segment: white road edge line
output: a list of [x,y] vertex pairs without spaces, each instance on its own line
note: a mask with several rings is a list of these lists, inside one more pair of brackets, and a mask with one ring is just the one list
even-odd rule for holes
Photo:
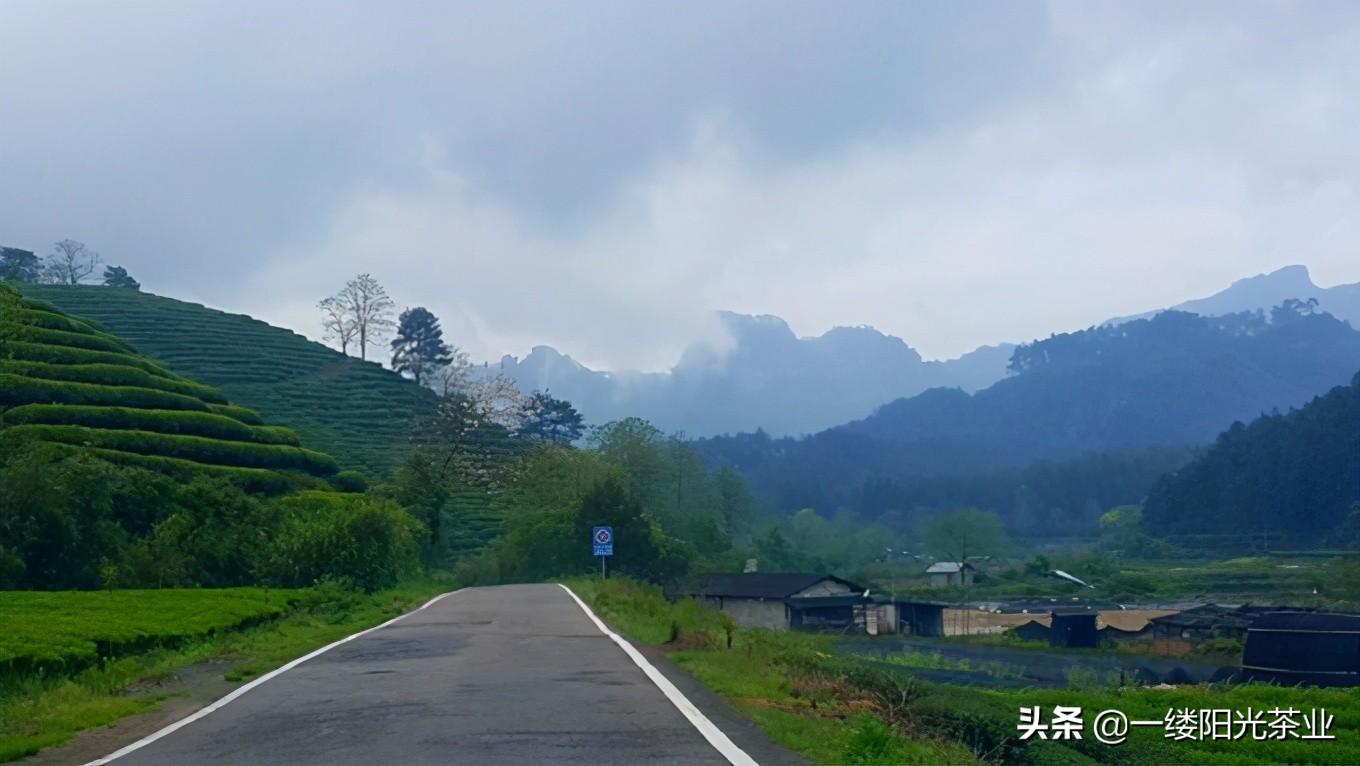
[[557,584],[570,595],[600,630],[622,649],[628,656],[705,738],[710,744],[734,766],[759,766],[754,760],[714,724],[631,644],[606,626],[572,590],[562,583]]
[[99,759],[89,762],[83,766],[102,766],[144,747],[221,708],[253,689],[281,674],[336,647],[393,624],[429,607],[448,596],[457,593],[460,589],[437,595],[419,607],[371,628],[347,636],[311,652],[261,676],[189,715],[143,738]]

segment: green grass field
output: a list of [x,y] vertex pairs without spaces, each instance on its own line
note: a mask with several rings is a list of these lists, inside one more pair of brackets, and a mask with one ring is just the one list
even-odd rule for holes
[[416,412],[432,405],[435,394],[376,364],[350,358],[293,332],[247,317],[137,291],[85,286],[22,285],[25,296],[41,299],[74,316],[95,321],[104,329],[178,373],[221,390],[230,399],[260,412],[267,420],[294,427],[306,445],[334,456],[343,468],[357,468],[378,476],[397,464],[407,446],[411,421]]
[[118,657],[179,643],[275,618],[288,611],[298,598],[298,591],[251,588],[217,589],[84,591],[0,591],[0,675],[39,671],[58,673],[79,670]]
[[[78,732],[158,707],[173,692],[156,691],[157,685],[185,666],[208,661],[218,662],[227,681],[246,681],[317,648],[413,608],[449,585],[413,583],[367,595],[328,585],[289,591],[251,588],[159,590],[99,592],[0,592],[0,651],[7,657],[27,660],[0,665],[0,762],[10,761],[65,742]],[[32,658],[59,658],[66,661],[32,667]],[[89,654],[97,648],[117,648],[96,661]]]

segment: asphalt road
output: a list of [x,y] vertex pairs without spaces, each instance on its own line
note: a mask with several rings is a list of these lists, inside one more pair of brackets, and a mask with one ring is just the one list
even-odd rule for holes
[[625,764],[724,764],[728,762],[625,653],[595,626],[568,593],[553,584],[464,589],[403,620],[339,646],[264,683],[204,717],[114,761],[119,766],[175,764],[322,764],[329,766],[388,764],[531,764],[554,763]]

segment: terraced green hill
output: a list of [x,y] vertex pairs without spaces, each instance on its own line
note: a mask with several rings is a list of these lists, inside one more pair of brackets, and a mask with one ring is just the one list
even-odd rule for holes
[[434,402],[433,393],[375,363],[353,359],[293,332],[243,315],[230,314],[195,304],[136,291],[89,286],[22,285],[25,296],[43,300],[70,314],[92,320],[176,372],[215,387],[234,401],[254,409],[273,422],[287,423],[311,446],[335,456],[341,466],[380,475],[395,465],[403,455],[413,415]]
[[256,411],[231,404],[221,391],[173,373],[160,363],[140,355],[123,340],[86,321],[72,317],[41,301],[22,298],[12,289],[0,283],[0,446],[21,448],[35,442],[89,447],[108,460],[146,467],[185,477],[201,472],[227,476],[253,489],[272,491],[318,484],[338,471],[336,462],[330,455],[301,447],[298,435],[289,428],[267,426]]

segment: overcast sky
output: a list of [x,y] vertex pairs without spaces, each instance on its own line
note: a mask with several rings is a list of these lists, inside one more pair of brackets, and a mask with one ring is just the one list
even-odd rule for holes
[[316,301],[362,270],[382,280],[400,306],[426,305],[443,319],[448,338],[483,359],[548,343],[595,367],[667,369],[691,339],[714,339],[712,309],[781,315],[802,335],[846,324],[869,324],[902,337],[928,357],[955,356],[980,344],[1037,337],[1211,293],[1235,279],[1291,263],[1307,263],[1320,284],[1360,281],[1360,3],[1102,3],[496,2],[80,2],[0,0],[0,243],[45,251],[59,238],[79,238],[159,293],[253,315],[317,336]]

